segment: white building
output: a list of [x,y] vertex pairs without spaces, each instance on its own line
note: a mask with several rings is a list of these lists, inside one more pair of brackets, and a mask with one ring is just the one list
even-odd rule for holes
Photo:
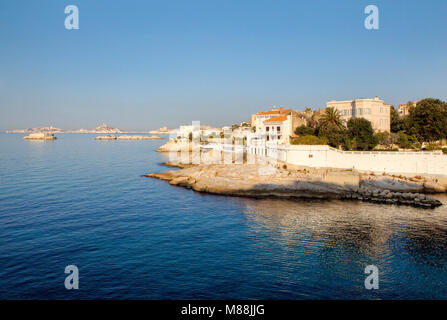
[[193,132],[195,131],[200,132],[200,138],[202,139],[211,137],[214,138],[220,137],[220,136],[223,131],[221,128],[214,128],[210,126],[204,126],[206,125],[200,126],[198,121],[196,125],[193,121],[193,125],[183,125],[179,127],[179,128],[175,130],[174,138],[187,139],[189,139]]
[[288,144],[290,141],[290,137],[294,135],[294,130],[301,125],[306,124],[306,119],[293,110],[280,108],[279,109],[275,109],[265,112],[259,112],[252,116],[252,125],[256,127],[256,135],[258,140],[263,140],[267,143]]

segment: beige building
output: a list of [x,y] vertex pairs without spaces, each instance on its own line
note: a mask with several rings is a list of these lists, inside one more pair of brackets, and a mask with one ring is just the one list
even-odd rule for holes
[[339,111],[342,120],[345,126],[350,119],[356,117],[364,118],[370,121],[374,130],[377,131],[385,131],[390,132],[390,111],[391,105],[385,103],[376,96],[374,99],[359,99],[340,101],[332,100],[326,104],[328,108],[331,107]]
[[293,134],[296,127],[307,124],[304,116],[292,110],[280,108],[264,112],[259,112],[253,115],[252,116],[252,126],[256,128],[256,134],[258,138],[266,141],[264,142],[271,143],[286,144],[290,142],[290,138]]
[[401,118],[405,117],[405,116],[409,115],[410,111],[410,108],[417,105],[418,101],[412,101],[414,102],[409,102],[406,104],[399,104],[398,109],[398,113]]

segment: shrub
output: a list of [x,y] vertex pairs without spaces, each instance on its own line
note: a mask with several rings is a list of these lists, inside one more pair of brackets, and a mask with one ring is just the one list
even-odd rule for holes
[[412,135],[408,135],[402,131],[401,130],[398,134],[398,143],[401,148],[410,149],[417,149],[421,148],[421,144],[418,141],[416,137]]
[[301,125],[295,129],[295,134],[298,135],[315,135],[315,129],[311,127],[309,127],[305,125]]
[[447,148],[442,148],[443,155],[444,154],[446,154],[447,156]]
[[392,148],[393,146],[398,144],[398,136],[396,133],[380,132],[379,132],[374,135],[378,144],[386,148]]
[[431,151],[440,150],[442,149],[440,145],[434,143],[430,143],[432,144],[429,144],[426,146],[425,147],[426,150]]
[[321,138],[311,135],[304,135],[299,137],[291,139],[291,144],[294,145],[323,145],[327,144],[327,140],[323,138]]
[[389,135],[391,135],[387,132],[379,132],[375,134],[376,139],[378,143],[378,144],[382,145],[386,145],[388,141]]
[[400,150],[398,148],[386,149],[379,149],[375,148],[374,150],[373,148],[373,151],[377,151],[384,152],[384,151],[389,152],[396,152]]

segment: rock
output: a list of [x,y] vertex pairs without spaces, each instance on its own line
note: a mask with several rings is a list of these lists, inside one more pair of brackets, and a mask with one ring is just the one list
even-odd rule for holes
[[445,184],[440,183],[437,181],[428,181],[424,183],[423,184],[424,192],[433,193],[438,193],[447,192],[447,185]]
[[134,136],[126,135],[122,135],[118,137],[117,140],[147,140],[160,139],[164,139],[163,137],[153,136],[146,136],[138,135]]
[[170,184],[187,188],[191,188],[195,191],[234,196],[292,198],[341,199],[350,199],[380,203],[393,204],[424,205],[421,207],[435,207],[441,205],[439,201],[431,197],[420,194],[410,193],[392,192],[388,189],[381,191],[363,186],[355,193],[356,187],[351,185],[347,185],[342,181],[329,183],[315,176],[315,172],[307,175],[298,175],[285,171],[279,171],[267,165],[255,164],[217,164],[203,165],[186,166],[179,170],[162,173],[153,173],[145,176],[169,181]]
[[200,146],[196,145],[193,145],[191,142],[183,140],[178,140],[172,139],[174,140],[169,140],[168,142],[161,146],[155,151],[160,152],[191,152],[194,148],[198,150],[200,150]]
[[116,136],[112,135],[106,135],[102,136],[99,136],[95,137],[95,140],[115,140],[117,139]]
[[55,135],[51,133],[42,132],[40,133],[32,133],[27,136],[26,136],[22,139],[29,140],[54,140],[56,139]]

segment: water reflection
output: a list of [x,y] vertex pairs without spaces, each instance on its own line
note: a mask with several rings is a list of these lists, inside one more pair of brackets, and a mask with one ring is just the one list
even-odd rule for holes
[[443,266],[447,264],[447,202],[447,195],[437,196],[445,205],[433,210],[426,210],[405,206],[393,206],[359,202],[327,201],[302,201],[259,199],[246,199],[241,202],[243,210],[253,225],[253,230],[260,233],[267,233],[276,235],[278,243],[285,245],[305,241],[319,254],[324,254],[324,248],[338,247],[351,254],[380,258],[382,261],[391,258],[398,251],[404,250],[417,263]]

